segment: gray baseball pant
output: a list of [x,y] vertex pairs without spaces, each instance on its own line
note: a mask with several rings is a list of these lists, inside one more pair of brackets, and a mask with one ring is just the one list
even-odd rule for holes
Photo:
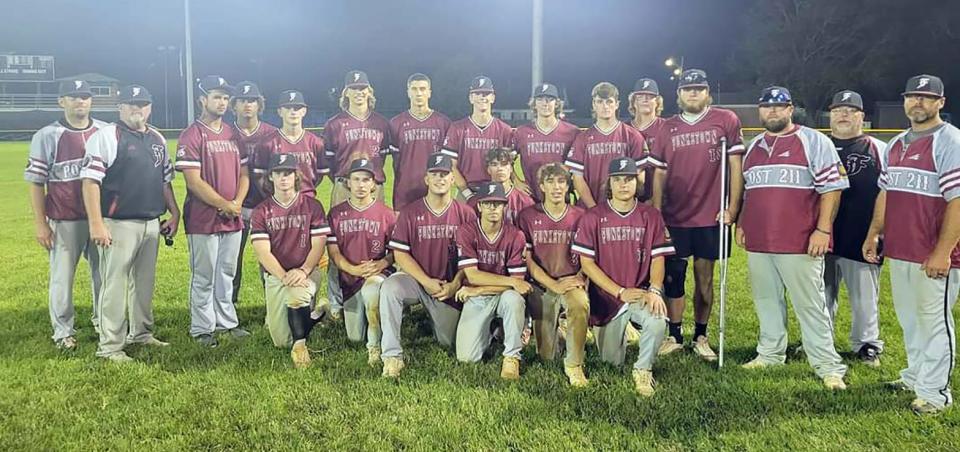
[[190,306],[191,316],[190,335],[195,337],[204,334],[211,334],[218,330],[227,330],[236,328],[239,324],[235,306],[232,299],[233,282],[242,232],[237,231],[226,233],[204,234],[186,234],[190,252],[191,275],[190,290]]
[[380,324],[380,314],[379,309],[381,288],[385,278],[379,275],[368,278],[360,290],[343,304],[343,316],[348,339],[354,342],[361,342],[366,337],[366,348],[380,347],[382,336]]
[[525,301],[522,295],[513,289],[504,291],[497,295],[484,295],[467,298],[463,306],[457,327],[456,336],[456,355],[458,360],[462,362],[477,362],[481,360],[484,353],[491,343],[491,322],[496,317],[501,318],[503,323],[504,339],[503,357],[520,358],[522,347],[522,334],[526,324],[525,309]]
[[89,226],[86,220],[67,221],[59,220],[48,220],[53,234],[53,247],[49,252],[50,265],[48,302],[50,318],[53,329],[52,339],[56,341],[77,334],[74,326],[75,310],[73,295],[73,289],[77,265],[81,255],[87,260],[90,269],[92,296],[92,322],[95,328],[99,328],[98,309],[97,309],[99,293],[101,289],[101,279],[99,273],[99,255],[95,245],[89,239]]
[[449,348],[453,346],[456,335],[456,331],[461,312],[455,308],[430,296],[414,278],[403,272],[398,272],[387,278],[381,286],[380,311],[382,334],[381,346],[383,358],[394,357],[402,357],[403,353],[400,338],[403,308],[420,302],[425,307],[433,325],[434,334],[437,341],[445,348]]
[[625,332],[628,324],[633,323],[642,330],[638,346],[638,355],[633,367],[637,370],[652,370],[659,349],[665,337],[667,326],[665,318],[654,316],[639,303],[630,303],[612,320],[603,326],[595,327],[596,344],[602,360],[618,366],[624,364],[627,347]]
[[839,292],[841,282],[846,285],[851,312],[851,318],[850,343],[852,351],[857,352],[865,345],[872,345],[882,352],[883,342],[879,337],[879,314],[878,310],[880,266],[831,255],[826,255],[825,260],[824,282],[825,286],[826,304],[831,320],[834,325],[839,302]]
[[539,356],[545,360],[554,360],[558,346],[558,323],[561,306],[566,310],[567,326],[565,337],[566,353],[564,364],[571,367],[583,365],[586,336],[589,314],[589,300],[585,291],[581,289],[572,290],[563,295],[535,286],[528,298],[528,311],[533,319],[533,328]]

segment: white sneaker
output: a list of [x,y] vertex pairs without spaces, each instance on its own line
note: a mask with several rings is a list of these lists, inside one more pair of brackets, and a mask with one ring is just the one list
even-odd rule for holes
[[696,354],[705,361],[712,362],[716,361],[718,357],[715,352],[711,348],[709,342],[706,336],[701,335],[696,340],[693,345],[693,349]]
[[830,390],[845,390],[846,386],[841,375],[831,374],[823,377],[822,381],[825,387]]
[[769,362],[764,360],[759,356],[757,356],[752,360],[740,366],[744,369],[760,369],[770,367],[778,366],[783,364]]
[[368,348],[368,360],[367,362],[369,366],[374,367],[381,363],[381,348],[377,346],[372,346]]
[[124,352],[120,351],[107,356],[104,358],[110,361],[118,363],[127,363],[134,362],[134,359],[130,357]]
[[662,356],[670,354],[682,350],[683,348],[682,344],[677,343],[676,339],[672,336],[668,336],[662,343],[658,352],[658,356]]
[[640,370],[634,369],[632,373],[635,385],[635,389],[639,395],[646,397],[654,396],[655,388],[656,383],[652,375],[652,370]]
[[388,378],[395,378],[399,377],[402,370],[405,366],[403,359],[400,357],[388,357],[383,359],[383,363],[382,376]]

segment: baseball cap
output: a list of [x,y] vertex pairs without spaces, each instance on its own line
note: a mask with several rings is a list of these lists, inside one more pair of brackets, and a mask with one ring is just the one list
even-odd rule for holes
[[759,106],[768,105],[772,106],[779,105],[792,105],[792,98],[788,89],[780,86],[770,86],[762,90],[760,98],[758,101]]
[[452,159],[448,156],[441,153],[434,153],[429,156],[427,164],[427,172],[437,172],[435,171],[451,172],[453,168]]
[[852,107],[857,109],[863,112],[863,102],[860,94],[851,90],[842,90],[834,95],[831,103],[828,108],[828,110],[843,106]]
[[904,96],[911,94],[928,95],[926,96],[943,97],[944,95],[944,86],[942,81],[939,77],[925,74],[921,74],[910,78],[907,82],[905,91],[901,94]]
[[349,168],[348,175],[356,171],[364,171],[376,176],[374,163],[370,160],[364,158],[360,158],[352,161]]
[[88,83],[83,80],[71,80],[69,81],[63,81],[59,86],[59,97],[63,97],[67,96],[74,97],[92,97],[93,93]]
[[557,87],[548,83],[544,83],[537,86],[533,89],[532,97],[536,98],[539,97],[548,97],[559,98],[559,93]]
[[250,81],[241,81],[234,87],[235,93],[234,97],[244,99],[257,99],[262,97],[259,87],[254,83]]
[[480,92],[495,92],[494,86],[492,80],[488,77],[481,75],[474,78],[471,83],[469,89],[469,93]]
[[118,104],[148,104],[152,103],[152,96],[146,88],[140,85],[133,84],[124,87],[119,90],[117,97]]
[[505,190],[502,184],[498,182],[483,182],[472,188],[473,197],[476,197],[477,203],[484,202],[501,202],[506,203],[507,199]]
[[298,160],[293,154],[285,153],[278,154],[272,154],[270,161],[270,172],[285,170],[296,171],[299,167]]
[[344,84],[345,88],[364,88],[370,86],[369,80],[367,75],[365,72],[357,70],[351,70],[346,74]]
[[619,175],[637,175],[638,169],[634,159],[626,157],[618,157],[610,162],[608,168],[608,177]]
[[226,80],[222,77],[214,75],[209,75],[198,80],[198,88],[205,96],[214,90],[221,90],[232,96],[234,91],[233,87],[228,84]]
[[655,80],[648,78],[639,78],[636,82],[632,91],[631,94],[641,93],[650,94],[654,95],[659,96],[660,94],[657,82]]
[[288,90],[282,92],[279,99],[278,105],[279,107],[302,106],[307,106],[307,104],[302,93],[298,91],[294,90]]
[[706,72],[700,69],[689,69],[684,71],[683,72],[679,79],[678,89],[690,87],[688,88],[698,87],[709,88],[708,78]]

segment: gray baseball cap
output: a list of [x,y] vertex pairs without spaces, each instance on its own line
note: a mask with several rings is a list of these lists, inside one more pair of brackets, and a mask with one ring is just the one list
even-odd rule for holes
[[862,96],[858,93],[851,90],[842,90],[834,95],[831,103],[828,108],[828,110],[843,106],[852,107],[862,111],[864,110]]
[[87,81],[81,80],[71,80],[67,81],[63,81],[59,86],[59,97],[92,97],[93,93]]
[[901,94],[904,96],[912,94],[916,94],[937,97],[944,97],[944,86],[942,80],[936,76],[926,74],[922,74],[910,78],[907,82],[905,91]]
[[140,85],[134,84],[123,87],[119,90],[117,98],[118,103],[123,104],[148,104],[152,103],[152,96],[146,88]]

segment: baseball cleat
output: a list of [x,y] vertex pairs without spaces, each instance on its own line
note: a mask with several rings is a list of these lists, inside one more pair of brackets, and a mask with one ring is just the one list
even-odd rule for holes
[[783,364],[777,363],[770,362],[763,360],[759,355],[752,360],[740,366],[744,369],[760,369],[764,368],[778,366]]
[[61,350],[69,351],[70,350],[74,350],[77,346],[77,341],[75,337],[71,336],[57,340],[55,343],[57,348]]
[[822,381],[825,387],[830,390],[844,390],[847,388],[845,384],[841,375],[831,374],[823,377]]
[[682,350],[683,348],[682,344],[679,344],[674,337],[668,336],[662,343],[660,348],[658,352],[658,356],[662,356],[670,354]]
[[368,348],[368,358],[367,362],[369,366],[374,367],[381,363],[381,348],[378,346],[372,346]]
[[502,379],[511,380],[519,380],[520,376],[520,361],[518,358],[510,357],[504,357],[502,362],[501,373],[500,375]]
[[640,335],[638,330],[632,324],[628,322],[625,331],[625,340],[628,345],[635,346],[639,345]]
[[651,370],[642,370],[634,369],[632,373],[636,391],[640,396],[647,397],[653,396],[655,392],[655,387],[656,383],[653,377]]
[[200,345],[206,347],[212,348],[216,348],[219,344],[216,338],[211,334],[202,334],[195,337],[196,342]]
[[569,383],[572,387],[579,388],[586,387],[589,383],[588,379],[586,378],[583,370],[583,366],[566,366],[565,364],[564,369],[565,375],[568,377]]
[[898,391],[913,391],[913,389],[906,381],[901,378],[893,381],[885,382],[884,386],[891,390]]
[[400,376],[402,370],[405,366],[403,359],[400,357],[388,357],[383,359],[383,365],[382,376],[388,378],[396,378]]
[[860,360],[865,364],[871,367],[879,367],[880,365],[879,350],[875,346],[868,344],[861,347],[857,354]]
[[708,340],[706,336],[699,336],[693,344],[693,349],[696,354],[705,361],[712,362],[716,361],[718,358],[715,352],[711,348]]
[[911,404],[911,410],[916,414],[922,416],[935,416],[941,414],[947,407],[938,407],[924,400],[918,398],[914,400]]
[[295,368],[300,369],[304,369],[310,366],[311,362],[310,354],[305,341],[301,340],[294,343],[294,344],[291,350],[291,357]]

